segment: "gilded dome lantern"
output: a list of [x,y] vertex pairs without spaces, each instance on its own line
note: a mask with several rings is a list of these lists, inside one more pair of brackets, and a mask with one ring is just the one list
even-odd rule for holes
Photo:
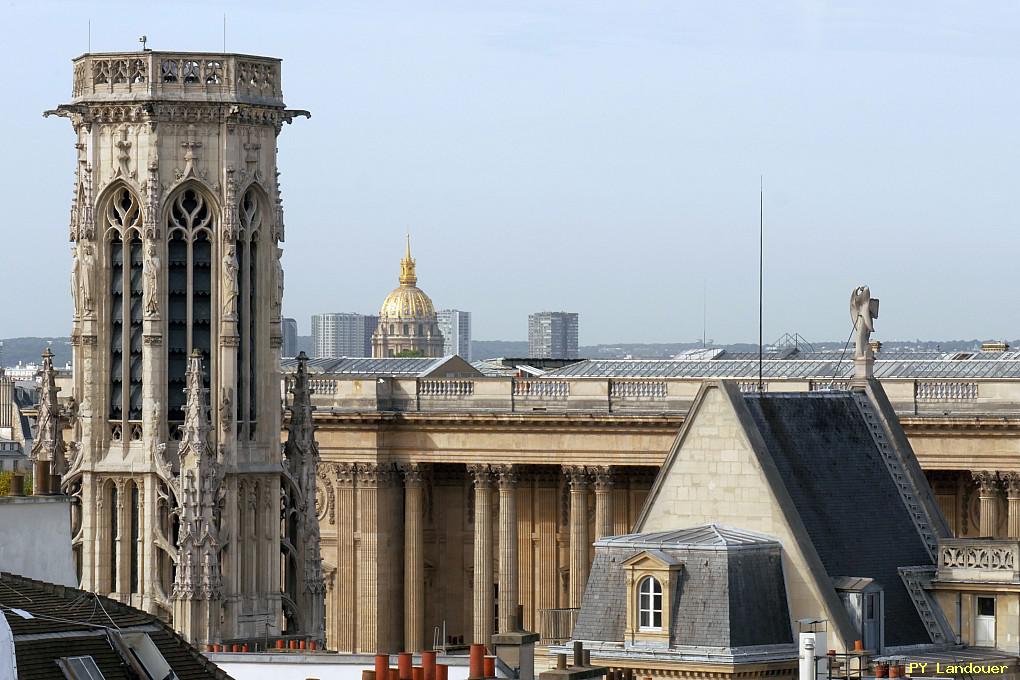
[[443,337],[438,328],[434,305],[428,295],[417,286],[416,262],[411,255],[410,240],[408,235],[404,255],[400,263],[399,286],[386,297],[380,309],[378,326],[373,337],[373,355],[377,357],[405,356],[440,357],[443,351]]

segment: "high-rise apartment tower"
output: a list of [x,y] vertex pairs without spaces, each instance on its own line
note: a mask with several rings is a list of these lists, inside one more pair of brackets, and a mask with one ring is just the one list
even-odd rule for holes
[[578,358],[578,314],[567,312],[539,312],[529,315],[528,323],[529,356],[537,358],[562,358],[573,359]]

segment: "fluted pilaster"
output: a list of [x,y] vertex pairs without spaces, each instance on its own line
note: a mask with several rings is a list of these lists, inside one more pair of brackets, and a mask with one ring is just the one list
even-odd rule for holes
[[403,650],[411,652],[419,652],[424,649],[424,550],[423,505],[424,482],[422,465],[416,463],[401,464],[401,471],[404,481],[405,500],[404,509],[404,641]]
[[468,470],[474,480],[474,525],[473,580],[473,630],[472,641],[477,644],[490,645],[493,631],[494,607],[493,578],[492,521],[491,496],[493,476],[489,465],[469,465]]
[[999,473],[1007,491],[1007,538],[1020,538],[1020,473],[1016,472]]
[[519,594],[517,516],[516,498],[518,477],[518,468],[513,465],[499,465],[495,470],[498,477],[499,499],[499,579],[498,626],[499,632],[508,632],[518,628],[519,623],[516,619],[518,606]]
[[995,537],[998,524],[998,507],[1000,488],[996,471],[977,471],[972,473],[975,482],[978,486],[979,496],[979,532],[982,537]]
[[613,525],[613,482],[612,469],[608,466],[601,466],[593,469],[593,477],[595,492],[595,541],[614,534]]
[[590,480],[587,469],[582,466],[564,466],[563,470],[570,487],[570,508],[569,525],[570,531],[569,554],[569,578],[568,607],[577,609],[581,606],[589,570],[589,554],[590,542],[588,534],[587,497]]

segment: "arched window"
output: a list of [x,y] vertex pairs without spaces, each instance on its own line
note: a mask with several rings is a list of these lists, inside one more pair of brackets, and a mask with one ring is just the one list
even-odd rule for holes
[[403,335],[405,336],[409,335],[408,327],[408,323],[404,323],[403,326]]
[[418,335],[420,336],[424,335],[423,324],[419,323],[418,326]]
[[[168,421],[172,423],[183,422],[185,374],[188,356],[195,348],[202,353],[205,364],[211,373],[210,353],[212,330],[212,234],[215,228],[215,209],[198,189],[187,187],[170,198],[166,224],[167,242],[167,388],[166,397]],[[209,386],[209,372],[204,377],[205,388]]]
[[389,324],[389,333],[390,335],[394,334],[394,324],[390,323],[392,324]]
[[242,338],[237,350],[236,415],[238,423],[248,422],[248,436],[254,436],[257,418],[258,331],[260,290],[261,283],[256,275],[261,271],[259,245],[260,232],[264,219],[264,213],[257,189],[252,185],[244,192],[238,207],[241,228],[236,246],[236,253],[238,268],[238,329]]
[[[106,205],[104,218],[107,232],[107,261],[109,265],[109,313],[110,389],[108,414],[111,421],[141,420],[142,406],[142,301],[143,287],[142,264],[142,240],[139,233],[141,214],[139,202],[129,189],[123,187],[116,190]],[[84,247],[91,253],[91,245]]]
[[638,601],[639,629],[644,630],[662,630],[662,586],[653,576],[647,576],[640,581],[638,589]]

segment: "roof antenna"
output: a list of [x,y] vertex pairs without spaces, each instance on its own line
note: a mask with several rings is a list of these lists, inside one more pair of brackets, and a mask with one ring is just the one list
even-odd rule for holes
[[226,54],[226,44],[227,22],[226,14],[224,11],[223,18],[223,28],[222,32],[223,44],[223,53]]
[[703,324],[702,345],[703,349],[707,348],[707,279],[703,279]]
[[759,325],[758,378],[758,383],[757,388],[759,393],[764,392],[763,371],[763,247],[764,243],[763,234],[763,175],[760,175],[760,194],[759,217],[759,317]]
[[142,52],[147,51],[147,35],[143,35],[138,38],[138,42],[141,43],[142,47]]
[[89,17],[88,21],[87,34],[87,53],[91,53],[91,20]]

